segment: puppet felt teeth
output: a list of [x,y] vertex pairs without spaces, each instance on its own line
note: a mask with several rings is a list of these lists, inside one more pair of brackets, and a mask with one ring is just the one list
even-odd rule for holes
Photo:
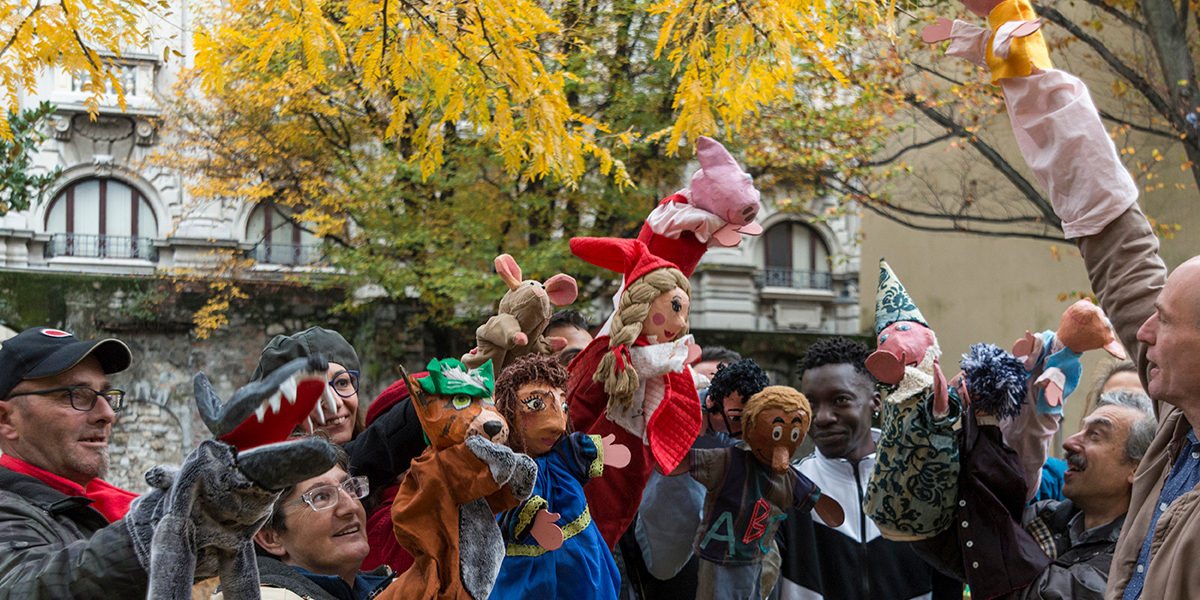
[[[265,378],[238,389],[228,403],[221,403],[203,372],[195,375],[193,387],[198,410],[207,427],[218,439],[204,440],[179,467],[158,466],[147,472],[146,479],[153,491],[134,500],[123,522],[131,535],[136,556],[149,575],[148,598],[191,599],[194,574],[219,574],[226,599],[243,600],[261,597],[252,538],[267,518],[280,489],[328,471],[336,461],[336,454],[330,443],[314,438],[284,441],[315,404],[325,384],[326,361],[317,356],[293,360]],[[290,389],[293,397],[285,408],[280,387]]]
[[[328,364],[320,355],[292,360],[261,380],[253,382],[237,390],[228,402],[221,402],[204,373],[197,373],[193,381],[197,407],[205,424],[215,437],[240,449],[245,449],[286,439],[313,409],[328,386],[324,374]],[[291,391],[292,397],[286,405],[280,400]]]

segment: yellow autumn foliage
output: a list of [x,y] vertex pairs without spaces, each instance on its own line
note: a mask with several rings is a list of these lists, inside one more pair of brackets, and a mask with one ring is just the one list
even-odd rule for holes
[[[115,91],[121,108],[125,109],[125,98],[120,79],[112,67],[124,52],[135,51],[146,52],[152,47],[148,24],[152,15],[166,15],[170,4],[163,0],[0,0],[0,91],[4,97],[4,109],[0,109],[0,138],[11,139],[7,118],[8,110],[17,110],[19,94],[30,96],[36,93],[38,76],[47,68],[60,68],[84,80],[84,90],[91,92],[86,104],[92,115],[97,113],[101,96],[109,86]],[[172,52],[168,44],[163,54]]]
[[445,162],[445,127],[495,145],[506,169],[535,180],[549,176],[570,186],[582,177],[591,158],[621,185],[632,183],[606,139],[612,137],[626,143],[639,137],[669,135],[669,154],[704,134],[733,134],[763,104],[792,96],[797,64],[822,63],[834,77],[843,78],[833,59],[846,28],[868,26],[882,20],[873,1],[859,0],[837,3],[809,0],[664,0],[635,7],[657,17],[658,39],[654,55],[668,58],[679,77],[673,104],[677,118],[668,131],[625,131],[612,135],[609,124],[574,110],[567,88],[577,80],[566,49],[578,50],[594,40],[582,39],[571,16],[587,10],[614,10],[589,2],[569,5],[529,0],[230,0],[203,5],[195,37],[196,65],[203,91],[215,98],[229,94],[229,73],[263,72],[301,85],[324,86],[335,80],[347,80],[386,107],[386,139],[412,143],[411,160],[427,178]]

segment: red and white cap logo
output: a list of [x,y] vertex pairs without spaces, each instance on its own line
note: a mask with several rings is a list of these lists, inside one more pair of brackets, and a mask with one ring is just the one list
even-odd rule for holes
[[70,333],[55,329],[44,329],[40,332],[44,335],[50,337],[57,338],[72,337]]

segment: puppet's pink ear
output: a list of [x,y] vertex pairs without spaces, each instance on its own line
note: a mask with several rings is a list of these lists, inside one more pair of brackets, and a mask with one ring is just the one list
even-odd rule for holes
[[814,509],[827,526],[834,528],[839,527],[844,521],[844,510],[836,500],[827,495],[822,494],[819,498]]
[[740,172],[740,168],[733,157],[722,144],[711,138],[701,135],[696,141],[696,156],[701,168],[707,172],[724,167],[731,167]]
[[568,341],[565,337],[546,337],[545,339],[549,344],[552,352],[557,352],[567,347]]
[[894,385],[898,384],[903,378],[905,370],[903,358],[898,357],[886,350],[877,350],[866,358],[865,364],[869,372],[882,382]]
[[497,272],[510,290],[514,290],[518,288],[522,280],[522,273],[520,268],[514,258],[510,255],[506,254],[502,254],[495,259],[495,265]]
[[557,274],[545,282],[545,289],[549,297],[551,304],[561,307],[571,305],[576,299],[578,294],[576,281],[568,275],[564,274]]

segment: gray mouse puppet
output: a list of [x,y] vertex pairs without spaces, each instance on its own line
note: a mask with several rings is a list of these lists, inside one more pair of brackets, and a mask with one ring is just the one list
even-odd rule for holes
[[531,352],[550,354],[566,346],[565,338],[546,338],[543,334],[552,313],[552,306],[565,307],[574,302],[578,293],[576,281],[566,274],[557,274],[542,283],[534,280],[522,280],[522,272],[512,255],[502,254],[495,259],[495,269],[510,289],[500,301],[498,313],[476,330],[477,346],[462,357],[461,362],[469,368],[475,370],[490,359],[497,373],[522,356]]

